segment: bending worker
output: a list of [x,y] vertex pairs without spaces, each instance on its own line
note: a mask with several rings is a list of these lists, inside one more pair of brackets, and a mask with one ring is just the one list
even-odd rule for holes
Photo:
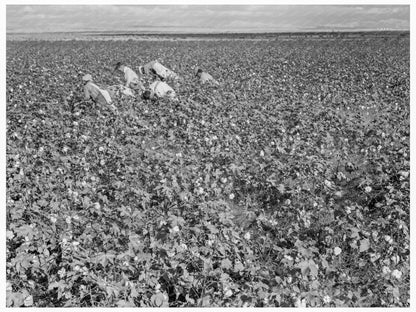
[[154,75],[161,79],[161,80],[174,79],[179,79],[179,77],[176,73],[162,65],[156,60],[150,62],[143,66],[139,66],[139,73],[143,75]]
[[199,81],[201,84],[210,83],[217,85],[219,85],[219,82],[213,78],[210,74],[204,71],[200,68],[197,68],[196,73],[196,75],[199,79]]
[[102,89],[94,83],[92,81],[92,76],[89,74],[87,74],[82,77],[82,79],[84,82],[84,91],[85,99],[88,100],[92,100],[96,103],[101,104],[99,105],[111,104],[112,101],[109,92],[106,90]]
[[176,99],[176,94],[174,90],[166,83],[162,81],[156,81],[152,83],[146,91],[144,91],[142,95],[143,99],[148,100],[148,99],[155,100],[159,98],[163,98]]
[[143,85],[139,79],[138,75],[130,68],[121,62],[118,62],[115,66],[114,72],[118,70],[119,71],[123,73],[125,78],[126,84],[125,82],[125,87],[135,90],[144,90],[144,89]]

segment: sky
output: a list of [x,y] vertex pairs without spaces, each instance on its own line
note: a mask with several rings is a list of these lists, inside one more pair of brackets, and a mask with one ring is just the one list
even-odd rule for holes
[[397,30],[410,30],[410,5],[405,5],[6,5],[6,33],[27,32],[60,32],[83,31],[162,31],[185,32],[265,32],[306,31],[328,31]]

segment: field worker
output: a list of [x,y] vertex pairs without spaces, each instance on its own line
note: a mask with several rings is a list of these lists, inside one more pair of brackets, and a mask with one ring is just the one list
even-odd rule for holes
[[179,76],[175,73],[161,64],[156,60],[150,62],[143,66],[139,66],[139,73],[143,75],[148,75],[150,74],[155,75],[158,77],[163,81],[163,80],[172,79],[174,80],[179,79]]
[[92,82],[92,76],[89,74],[87,74],[82,77],[82,79],[84,82],[84,89],[85,99],[88,100],[92,100],[96,103],[103,105],[107,104],[111,104],[112,101],[109,92],[106,90],[102,89]]
[[166,83],[162,81],[154,81],[145,92],[144,91],[142,97],[146,100],[148,99],[155,100],[159,98],[163,98],[176,99],[176,94],[174,90]]
[[141,83],[137,74],[130,68],[121,62],[119,62],[115,65],[115,69],[114,72],[117,70],[123,73],[125,78],[126,84],[125,82],[125,87],[128,88],[135,90],[143,90],[144,92],[144,87],[142,83]]
[[217,85],[219,85],[219,82],[213,78],[210,74],[204,71],[200,68],[197,68],[196,73],[196,75],[199,79],[199,81],[201,84],[210,83]]

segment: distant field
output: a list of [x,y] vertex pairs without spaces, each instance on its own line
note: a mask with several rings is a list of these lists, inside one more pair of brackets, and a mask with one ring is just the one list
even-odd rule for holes
[[[410,102],[409,98],[410,60],[408,35],[387,35],[308,39],[292,36],[258,41],[222,39],[218,41],[90,41],[84,36],[82,41],[7,41],[7,177],[7,249],[6,270],[7,306],[63,307],[157,307],[294,307],[408,307],[410,298],[410,185]],[[155,58],[184,77],[177,89],[179,102],[115,99],[120,115],[114,115],[105,107],[95,107],[83,100],[81,77],[90,72],[99,85],[113,85],[122,78],[112,74],[114,62],[121,60],[134,69]],[[200,86],[194,78],[195,66],[201,66],[222,83],[220,87]]]
[[32,40],[48,40],[52,41],[61,40],[114,40],[121,41],[132,40],[136,41],[151,40],[169,41],[178,40],[217,40],[252,40],[256,41],[263,40],[283,40],[303,38],[314,39],[328,39],[332,38],[339,39],[379,38],[398,37],[409,38],[409,32],[392,31],[390,32],[385,31],[383,32],[310,32],[288,33],[196,33],[163,33],[145,32],[141,33],[127,32],[86,32],[64,33],[36,33],[32,34],[24,33],[17,33],[7,34],[7,40],[19,41]]

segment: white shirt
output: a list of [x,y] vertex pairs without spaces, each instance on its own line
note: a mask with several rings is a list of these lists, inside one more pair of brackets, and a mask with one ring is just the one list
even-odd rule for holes
[[215,84],[219,85],[218,81],[217,81],[209,74],[205,72],[202,72],[200,77],[199,79],[200,83],[205,84],[203,83],[210,82],[211,82]]
[[167,68],[157,61],[153,61],[143,66],[145,73],[149,74],[151,69],[153,69],[155,73],[164,79],[168,79],[169,78],[174,79],[178,79],[178,75],[169,69]]
[[175,92],[167,83],[160,81],[154,81],[149,87],[152,92],[156,96],[160,98],[165,97],[173,98],[176,96]]
[[127,86],[129,86],[131,82],[132,82],[136,83],[140,81],[139,80],[138,75],[130,68],[126,66],[124,66],[124,71],[126,83]]
[[99,87],[91,81],[89,81],[84,87],[85,99],[87,99],[87,100],[91,98],[95,101],[97,100],[99,94],[100,94],[104,97],[108,104],[112,102],[110,95],[107,90],[104,90]]

